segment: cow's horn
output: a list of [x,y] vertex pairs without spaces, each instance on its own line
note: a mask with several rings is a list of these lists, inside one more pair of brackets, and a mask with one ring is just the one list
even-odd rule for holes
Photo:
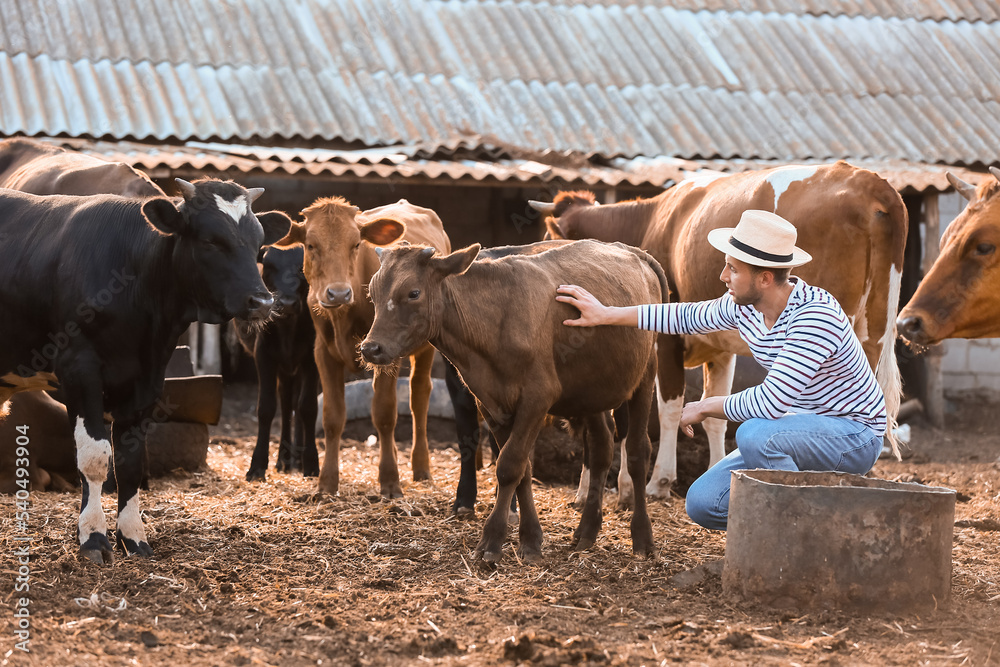
[[374,249],[377,256],[380,260],[381,261],[384,250],[384,248],[377,246]]
[[1000,170],[996,167],[991,166],[989,169],[991,174],[993,174],[995,178],[999,181],[1000,181]]
[[532,208],[539,212],[550,216],[554,211],[555,205],[553,202],[543,202],[535,200],[529,200],[528,203]]
[[252,203],[264,193],[265,189],[261,187],[251,188],[247,190],[247,194],[249,203]]
[[971,202],[975,197],[975,187],[959,178],[950,172],[946,172],[946,177],[950,184],[965,198]]
[[192,183],[180,178],[174,178],[184,198],[187,199],[194,197],[196,193],[196,188]]

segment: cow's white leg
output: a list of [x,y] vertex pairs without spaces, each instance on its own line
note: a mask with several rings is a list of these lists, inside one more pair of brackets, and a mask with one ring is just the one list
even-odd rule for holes
[[634,486],[633,481],[628,471],[626,441],[623,437],[620,443],[620,459],[621,463],[618,476],[618,496],[617,507],[621,510],[631,510],[634,506]]
[[86,428],[82,417],[77,417],[74,434],[77,450],[77,464],[82,478],[83,490],[78,526],[81,555],[100,564],[113,562],[113,554],[111,545],[107,538],[107,525],[101,502],[101,491],[108,474],[112,451],[109,439],[92,436]]
[[646,487],[646,492],[648,496],[663,498],[669,497],[671,487],[677,477],[677,461],[676,454],[678,429],[682,411],[684,398],[680,396],[664,401],[657,387],[656,393],[659,411],[660,435],[659,447],[651,478]]
[[585,503],[590,483],[591,472],[588,461],[584,461],[579,484],[574,503],[574,507],[578,508],[582,508]]
[[[702,399],[714,396],[722,396],[731,393],[734,376],[736,358],[734,354],[723,353],[714,361],[704,364],[703,369],[704,387]],[[708,436],[710,456],[709,467],[713,466],[725,457],[725,438],[727,426],[727,419],[708,418],[702,424]]]

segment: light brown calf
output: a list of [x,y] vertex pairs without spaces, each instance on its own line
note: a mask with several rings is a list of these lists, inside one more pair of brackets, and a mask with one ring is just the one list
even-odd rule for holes
[[[666,285],[662,270],[645,252],[622,245],[585,241],[560,245],[536,254],[525,252],[476,261],[478,244],[448,255],[429,247],[404,247],[382,251],[382,267],[369,284],[377,317],[360,349],[369,362],[386,365],[430,342],[453,362],[480,403],[502,449],[496,467],[499,492],[476,551],[487,563],[499,560],[506,533],[510,503],[516,491],[521,509],[519,554],[528,561],[541,556],[542,534],[531,493],[531,451],[547,413],[570,419],[588,430],[592,473],[588,496],[574,540],[578,550],[593,545],[601,525],[603,489],[612,456],[612,441],[604,413],[627,401],[631,420],[640,425],[648,423],[656,364],[654,352],[655,333],[622,327],[572,328],[562,322],[580,316],[576,308],[555,301],[557,286],[568,283],[582,285],[607,304],[623,306],[666,300]],[[645,428],[632,428],[626,438],[627,466],[635,479],[644,479],[650,448]],[[655,551],[644,495],[637,493],[631,525],[634,552],[646,555]]]
[[[315,355],[324,395],[323,407],[326,453],[319,479],[319,491],[335,495],[339,489],[339,459],[340,441],[346,420],[345,373],[362,370],[357,347],[371,327],[375,312],[367,292],[368,282],[380,266],[374,247],[390,245],[400,240],[431,244],[450,251],[450,243],[439,217],[431,210],[413,205],[405,200],[364,212],[339,197],[319,199],[302,212],[305,222],[293,224],[287,236],[277,246],[304,245],[304,272],[309,285],[308,302],[316,331]],[[396,421],[396,384],[398,369],[392,368],[375,374],[372,416],[380,444],[379,484],[382,497],[401,498],[394,432]],[[431,369],[435,349],[426,344],[410,351],[410,407],[413,420],[413,444],[411,462],[414,480],[431,480],[427,433],[427,413],[431,388]]]

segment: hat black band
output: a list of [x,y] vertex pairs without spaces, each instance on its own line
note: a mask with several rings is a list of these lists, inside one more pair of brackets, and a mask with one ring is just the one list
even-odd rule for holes
[[732,246],[750,255],[763,260],[775,262],[789,262],[793,260],[794,254],[779,255],[766,252],[752,247],[730,236],[729,241]]

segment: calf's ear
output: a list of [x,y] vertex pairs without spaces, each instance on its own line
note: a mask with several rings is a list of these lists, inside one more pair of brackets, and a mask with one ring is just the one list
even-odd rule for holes
[[186,223],[184,217],[171,201],[165,198],[157,197],[144,202],[141,209],[144,217],[151,226],[163,235],[179,234],[185,229]]
[[293,223],[290,217],[282,211],[271,211],[269,212],[259,213],[255,214],[264,229],[264,238],[263,245],[272,245],[278,243],[286,238]]
[[558,240],[565,239],[565,236],[560,229],[556,220],[551,217],[545,219],[546,229],[544,240]]
[[391,244],[402,236],[406,229],[404,224],[396,220],[389,218],[380,218],[361,225],[360,229],[362,239],[376,246],[385,246]]
[[431,261],[436,268],[447,275],[459,275],[465,272],[471,265],[477,256],[481,248],[480,244],[474,244],[467,247],[440,258],[433,258]]
[[285,236],[274,243],[273,245],[280,248],[285,248],[297,245],[304,244],[306,236],[305,223],[299,223],[291,222],[291,223]]

